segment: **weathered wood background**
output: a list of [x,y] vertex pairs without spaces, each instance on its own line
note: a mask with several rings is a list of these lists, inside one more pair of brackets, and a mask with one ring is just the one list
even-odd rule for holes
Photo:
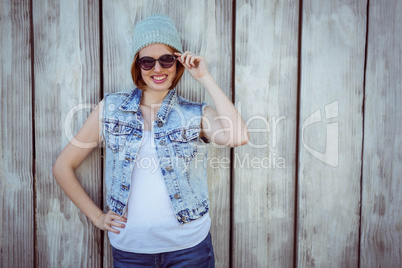
[[[58,154],[83,123],[91,110],[101,99],[103,94],[133,87],[129,71],[133,57],[130,48],[132,33],[136,22],[154,13],[168,14],[174,20],[181,34],[185,49],[205,56],[211,72],[228,96],[232,99],[249,125],[251,137],[249,145],[233,149],[211,147],[210,151],[209,180],[213,240],[217,267],[400,267],[402,260],[402,75],[402,2],[397,0],[348,0],[224,1],[100,0],[85,1],[75,0],[0,0],[0,111],[0,267],[111,267],[112,259],[106,234],[98,230],[63,194],[52,175],[51,168]],[[99,206],[103,205],[103,185],[102,150],[98,147],[78,170],[78,176],[92,198]],[[202,88],[186,74],[177,88],[183,96],[196,101],[211,100]]]

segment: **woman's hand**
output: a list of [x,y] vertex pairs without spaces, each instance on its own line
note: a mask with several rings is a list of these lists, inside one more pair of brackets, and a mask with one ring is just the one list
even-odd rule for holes
[[119,235],[120,231],[115,229],[116,228],[112,228],[112,226],[120,228],[124,228],[126,224],[123,224],[116,221],[125,222],[127,222],[127,219],[125,217],[121,217],[117,214],[111,211],[110,211],[106,214],[102,213],[97,219],[98,220],[94,223],[96,227],[102,230],[106,231],[110,231]]
[[182,54],[177,52],[173,54],[177,56],[180,63],[184,66],[191,75],[192,77],[198,81],[202,78],[209,74],[208,68],[205,59],[201,56],[195,55],[188,51]]

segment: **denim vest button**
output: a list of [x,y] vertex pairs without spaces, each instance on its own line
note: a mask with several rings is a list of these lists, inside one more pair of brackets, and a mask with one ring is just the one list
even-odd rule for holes
[[158,127],[162,127],[163,126],[163,122],[159,121],[158,121],[157,125]]
[[160,145],[166,145],[166,144],[165,140],[161,140],[160,143]]
[[184,223],[187,219],[185,216],[182,216],[181,219]]
[[119,130],[119,126],[117,126],[116,128],[115,126],[114,132],[118,132]]
[[182,135],[183,139],[186,139],[187,138],[185,133],[184,131]]
[[179,199],[180,197],[180,196],[177,192],[174,196],[175,199]]
[[166,169],[169,173],[172,169],[172,167],[171,166],[167,166]]

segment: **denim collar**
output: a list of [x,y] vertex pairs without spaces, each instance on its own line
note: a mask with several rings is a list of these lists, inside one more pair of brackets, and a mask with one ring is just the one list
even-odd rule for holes
[[[119,107],[120,110],[127,111],[132,111],[136,113],[140,112],[140,103],[142,95],[142,90],[135,88],[131,93],[123,102]],[[159,110],[157,116],[158,119],[164,123],[165,123],[167,115],[168,115],[174,104],[177,98],[177,94],[175,89],[171,89],[165,97]]]

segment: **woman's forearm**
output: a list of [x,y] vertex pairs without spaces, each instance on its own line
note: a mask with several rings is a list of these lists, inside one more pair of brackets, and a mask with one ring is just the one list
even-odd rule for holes
[[53,167],[53,174],[63,191],[78,208],[95,224],[100,216],[104,213],[93,201],[86,192],[79,181],[73,169],[67,166],[61,165],[57,160]]
[[243,119],[233,104],[222,90],[217,84],[214,79],[210,74],[208,74],[199,79],[199,81],[202,85],[208,92],[214,102],[216,111],[218,115],[214,120],[218,120],[221,125],[221,129],[228,130],[221,133],[225,133],[225,140],[227,140],[229,145],[233,147],[243,145],[247,143],[249,139],[249,135],[248,130]]

